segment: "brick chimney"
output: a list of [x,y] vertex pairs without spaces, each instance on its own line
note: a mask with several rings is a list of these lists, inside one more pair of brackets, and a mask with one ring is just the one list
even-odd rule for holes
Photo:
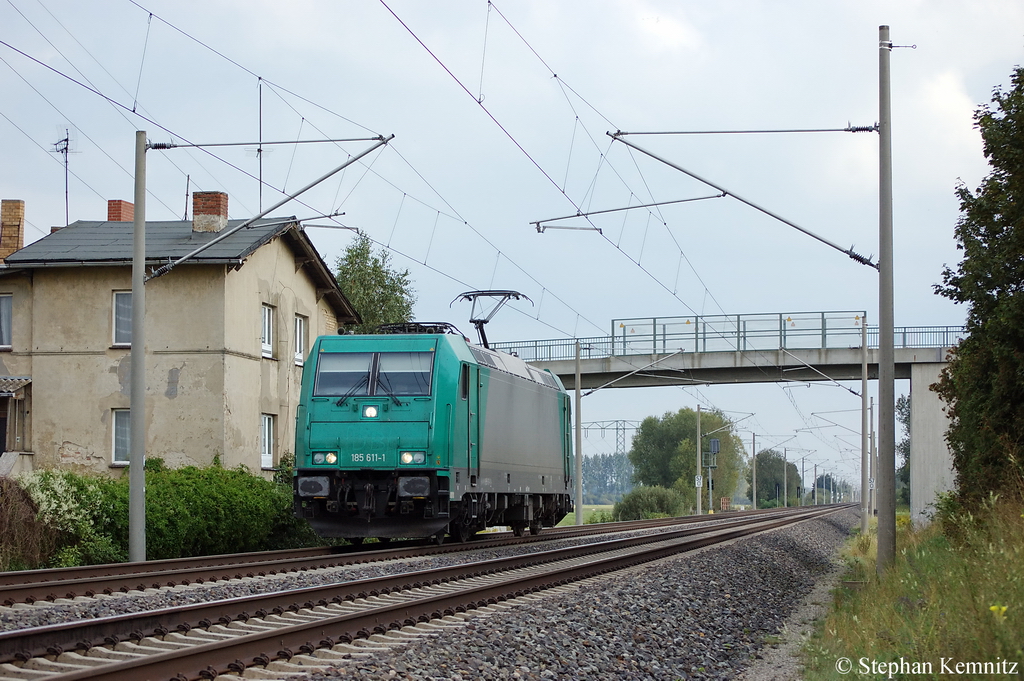
[[193,232],[220,232],[228,223],[228,194],[221,192],[210,191],[206,192],[193,192]]
[[13,253],[24,246],[25,204],[24,200],[16,200],[4,199],[0,204],[0,262]]
[[116,222],[130,222],[134,221],[134,204],[130,202],[122,200],[108,200],[107,213],[107,221]]

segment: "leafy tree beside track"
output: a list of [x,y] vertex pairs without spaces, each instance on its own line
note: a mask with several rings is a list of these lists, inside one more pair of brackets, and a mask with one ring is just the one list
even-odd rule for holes
[[385,251],[375,255],[372,242],[366,235],[360,234],[336,262],[338,284],[361,317],[362,323],[348,327],[352,332],[363,334],[374,333],[381,324],[408,322],[412,319],[414,305],[416,298],[408,269],[399,271],[392,266],[389,254]]
[[[696,458],[697,412],[686,407],[677,412],[669,412],[660,417],[649,417],[643,420],[633,440],[629,458],[634,468],[633,480],[641,485],[662,487],[674,489],[681,494],[686,506],[696,507],[694,477],[697,473]],[[703,449],[707,451],[712,437],[720,440],[720,451],[717,456],[717,467],[713,472],[714,488],[713,498],[732,497],[743,469],[742,445],[737,435],[733,432],[731,422],[720,412],[713,410],[701,413],[701,426]],[[706,481],[702,499],[707,499]],[[699,473],[706,478],[706,468]]]
[[626,453],[617,453],[613,454],[600,454],[584,457],[582,464],[583,474],[584,504],[605,504],[616,503],[633,488],[633,468]]
[[995,87],[990,105],[979,107],[974,120],[982,135],[983,150],[992,170],[974,193],[962,184],[956,189],[962,212],[955,231],[958,247],[965,254],[956,269],[945,268],[936,293],[967,306],[967,336],[955,349],[935,388],[946,404],[951,424],[946,436],[953,455],[959,500],[973,508],[991,493],[1024,491],[1024,372],[1024,156],[1024,68],[1017,67],[1011,76],[1012,88],[1007,92]]
[[[799,504],[800,484],[800,475],[795,463],[791,461],[786,462],[783,454],[771,449],[765,449],[757,454],[756,463],[757,485],[757,500],[759,508],[780,507],[786,505],[782,499],[788,494],[789,506],[795,506]],[[752,471],[748,468],[746,475],[747,485],[752,487]]]

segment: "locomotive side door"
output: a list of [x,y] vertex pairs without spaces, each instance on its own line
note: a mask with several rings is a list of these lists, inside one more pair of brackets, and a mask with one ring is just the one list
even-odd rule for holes
[[460,367],[459,382],[459,392],[456,406],[452,437],[453,456],[452,465],[462,483],[472,487],[478,483],[479,467],[479,433],[480,429],[479,408],[479,367],[464,362]]
[[479,367],[472,365],[464,365],[468,370],[468,389],[466,402],[468,431],[467,436],[467,462],[468,466],[467,475],[471,487],[475,487],[478,483],[480,464],[480,452]]
[[573,485],[574,467],[574,454],[572,436],[573,428],[572,413],[568,396],[560,396],[559,398],[562,404],[561,417],[563,456],[563,466],[565,485],[565,489],[571,489]]

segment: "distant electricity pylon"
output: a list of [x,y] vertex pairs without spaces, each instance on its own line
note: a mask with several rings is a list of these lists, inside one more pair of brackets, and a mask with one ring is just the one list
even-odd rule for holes
[[627,430],[637,430],[640,425],[640,421],[620,420],[610,420],[606,421],[600,421],[590,422],[582,424],[584,431],[589,435],[590,428],[597,429],[604,435],[605,430],[614,429],[616,438],[615,454],[625,454],[627,450],[626,443],[626,434]]

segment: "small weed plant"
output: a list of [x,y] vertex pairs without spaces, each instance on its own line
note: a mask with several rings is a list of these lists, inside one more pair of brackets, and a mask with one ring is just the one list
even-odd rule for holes
[[991,497],[978,512],[968,513],[941,503],[934,523],[915,532],[907,517],[897,521],[897,555],[893,565],[880,577],[875,570],[877,539],[874,532],[852,538],[843,554],[848,567],[843,586],[836,590],[834,606],[817,633],[804,648],[807,681],[842,678],[948,678],[952,675],[979,678],[984,667],[967,667],[968,663],[1018,662],[1017,674],[1024,673],[1024,595],[1024,504]]

